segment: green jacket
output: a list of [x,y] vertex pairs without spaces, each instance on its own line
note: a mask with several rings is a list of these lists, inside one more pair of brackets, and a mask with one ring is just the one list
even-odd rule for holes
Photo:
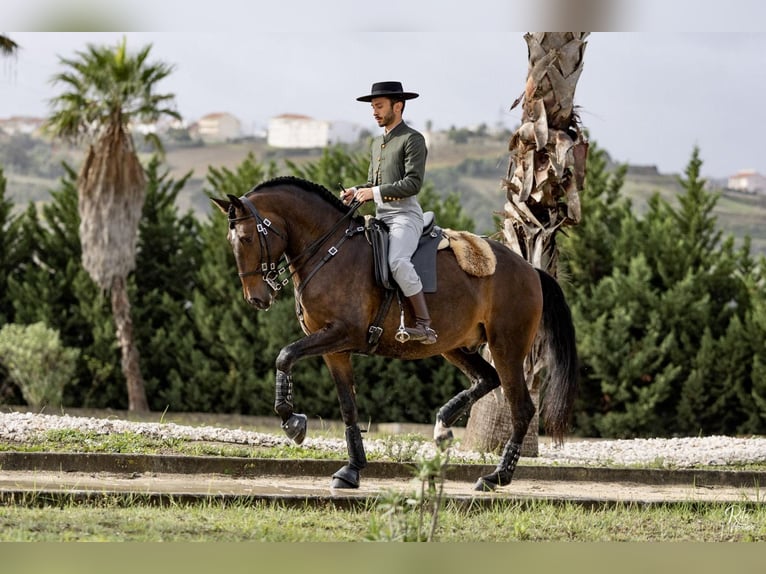
[[423,184],[427,152],[425,140],[422,134],[410,127],[403,121],[388,133],[377,137],[373,140],[371,150],[371,159],[366,187],[380,186],[380,193],[384,202],[391,202],[416,195],[420,190]]

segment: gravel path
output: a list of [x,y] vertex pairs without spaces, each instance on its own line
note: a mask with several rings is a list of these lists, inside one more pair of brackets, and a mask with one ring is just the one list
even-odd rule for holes
[[[659,467],[688,468],[703,465],[722,466],[766,462],[766,437],[739,438],[724,436],[660,439],[607,440],[570,440],[561,447],[555,447],[541,439],[539,446],[539,457],[534,460],[538,463],[592,465],[614,464],[623,465],[649,464]],[[64,415],[64,416],[14,412],[0,414],[0,442],[39,442],[46,432],[55,429],[69,429],[100,434],[132,432],[156,439],[177,439],[189,441],[211,441],[238,445],[267,447],[292,444],[285,436],[208,426],[190,426],[173,423],[150,423]],[[312,438],[308,436],[303,446],[337,452],[340,458],[346,457],[345,441],[340,439]],[[397,447],[395,441],[383,439],[364,439],[368,453],[389,454]],[[466,462],[494,463],[497,458],[459,450],[459,460]],[[430,456],[434,448],[430,442],[424,442],[412,453],[413,444],[407,444],[408,453],[417,456]]]

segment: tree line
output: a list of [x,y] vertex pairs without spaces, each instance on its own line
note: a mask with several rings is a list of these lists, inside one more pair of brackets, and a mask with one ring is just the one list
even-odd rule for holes
[[[157,156],[145,168],[147,191],[139,228],[136,267],[129,280],[135,336],[141,357],[141,366],[151,410],[272,415],[274,362],[280,347],[303,336],[295,316],[291,285],[282,293],[269,313],[257,313],[243,300],[236,268],[226,237],[226,218],[215,210],[208,218],[180,212],[175,202],[190,174],[178,180],[171,178]],[[59,333],[64,347],[80,349],[74,378],[64,387],[63,404],[67,406],[126,409],[125,385],[109,302],[82,267],[77,203],[76,172],[66,165],[66,174],[51,193],[51,200],[39,208],[32,203],[15,217],[12,202],[7,199],[5,179],[0,177],[0,325],[43,323]],[[360,412],[371,420],[430,421],[433,410],[464,387],[460,374],[438,359],[419,362],[394,362],[375,357],[359,357],[357,364]],[[335,388],[320,359],[301,362],[295,369],[297,404],[311,416],[337,419]],[[305,166],[289,165],[290,173],[322,184],[331,189],[338,181],[361,182],[367,179],[366,157],[351,155],[339,147],[327,149],[319,160]],[[275,163],[263,164],[250,155],[235,170],[210,168],[203,193],[241,195],[260,181],[279,175]],[[431,184],[422,191],[425,208],[433,209],[444,227],[470,228],[473,222],[462,212],[457,196],[439,199]],[[9,404],[24,404],[20,390],[0,365],[0,401]]]
[[[573,310],[581,356],[581,390],[573,430],[580,435],[617,437],[761,433],[766,432],[766,308],[764,262],[754,260],[746,243],[736,248],[732,237],[722,237],[712,213],[718,195],[706,191],[699,173],[701,161],[695,149],[682,182],[685,191],[674,205],[654,196],[644,217],[636,216],[629,201],[620,195],[626,168],[610,171],[603,151],[594,146],[589,155],[582,223],[561,239],[561,281]],[[274,361],[282,346],[302,336],[295,314],[291,287],[285,290],[268,313],[255,313],[242,298],[234,261],[226,237],[226,218],[215,210],[207,218],[180,212],[175,202],[189,176],[173,180],[157,156],[145,166],[147,192],[139,228],[136,266],[128,284],[147,395],[151,410],[272,415]],[[75,170],[65,165],[66,173],[43,206],[30,205],[15,217],[12,203],[5,196],[5,179],[0,178],[0,325],[43,323],[58,333],[65,347],[79,350],[74,377],[63,389],[64,406],[125,409],[127,397],[109,301],[82,268]],[[410,362],[355,356],[360,417],[375,421],[432,422],[435,409],[468,384],[460,373],[440,358]],[[296,399],[300,409],[313,417],[338,418],[334,385],[319,359],[310,359],[295,365]],[[337,181],[360,182],[366,178],[367,157],[337,147],[327,149],[318,161],[300,165],[286,163],[289,172],[333,188]],[[235,169],[210,167],[203,191],[207,196],[240,195],[257,183],[281,174],[274,163],[261,163],[251,154]],[[472,220],[463,213],[457,194],[441,199],[430,182],[421,193],[424,207],[435,211],[443,227],[472,229]],[[0,364],[0,400],[7,404],[24,404],[20,390]]]
[[648,211],[639,219],[628,200],[620,195],[626,168],[608,171],[605,151],[592,148],[588,159],[586,188],[582,197],[582,222],[561,241],[563,285],[572,305],[581,356],[581,392],[576,411],[575,427],[579,433],[590,436],[623,437],[765,433],[766,422],[766,260],[753,258],[747,238],[738,248],[732,236],[723,236],[712,213],[720,194],[707,191],[700,173],[702,162],[698,149],[694,149],[683,176],[679,178],[683,191],[672,204],[656,194],[649,200]]

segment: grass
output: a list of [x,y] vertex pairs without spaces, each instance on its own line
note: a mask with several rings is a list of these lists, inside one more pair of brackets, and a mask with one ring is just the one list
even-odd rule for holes
[[[383,517],[383,509],[377,505],[347,510],[331,507],[288,508],[277,503],[233,503],[171,504],[165,507],[147,506],[107,500],[99,503],[80,504],[73,501],[55,505],[13,504],[0,507],[0,541],[123,541],[146,542],[173,541],[241,542],[248,541],[277,542],[325,542],[377,540],[376,529]],[[732,504],[699,505],[689,504],[644,507],[634,504],[621,504],[611,507],[589,508],[569,503],[503,501],[488,508],[473,508],[450,502],[442,509],[433,540],[439,542],[576,541],[583,542],[628,541],[667,541],[724,542],[766,541],[766,508]]]
[[[86,500],[71,493],[51,498],[34,493],[0,503],[0,541],[130,541],[299,542],[417,540],[450,542],[567,541],[599,542],[614,541],[694,541],[698,542],[747,541],[766,541],[766,506],[741,503],[682,503],[654,505],[631,503],[584,505],[578,503],[499,499],[487,504],[454,500],[440,501],[424,492],[423,466],[420,470],[420,489],[413,480],[412,493],[383,493],[374,501],[352,506],[307,504],[299,509],[284,503],[242,498],[195,501],[165,498],[162,506],[140,494],[91,497]],[[150,454],[173,454],[294,459],[343,459],[346,453],[283,444],[267,447],[187,441],[182,439],[156,438],[130,432],[104,434],[67,429],[47,431],[37,441],[22,445],[0,444],[0,450]],[[378,436],[385,448],[369,455],[371,460],[417,461],[419,449],[428,439],[415,433],[395,436]],[[749,470],[762,470],[765,465],[746,465]],[[522,464],[535,464],[535,459],[522,459]],[[651,469],[661,463],[645,465]]]

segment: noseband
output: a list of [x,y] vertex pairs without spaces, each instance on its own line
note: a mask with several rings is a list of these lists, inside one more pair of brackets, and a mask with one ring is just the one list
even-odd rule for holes
[[[230,231],[235,229],[237,222],[255,218],[261,256],[260,269],[237,273],[242,278],[259,274],[273,291],[277,292],[287,285],[290,279],[306,262],[310,260],[341,226],[346,219],[351,219],[361,203],[353,201],[348,212],[341,217],[329,231],[314,241],[301,253],[291,260],[284,253],[277,261],[272,261],[268,240],[269,230],[286,242],[288,236],[274,228],[270,220],[261,216],[255,206],[245,194],[237,199],[248,208],[249,214],[241,217],[236,217],[234,203],[230,205],[228,217]],[[364,227],[355,227],[352,219],[349,227],[339,242],[329,248],[327,254],[311,272],[303,282],[299,291],[307,284],[310,279],[328,260],[336,255],[341,244],[350,237],[364,231]],[[288,270],[287,266],[293,264],[293,271],[285,277],[280,279]],[[300,266],[294,264],[304,258]],[[279,265],[283,258],[286,266]]]

